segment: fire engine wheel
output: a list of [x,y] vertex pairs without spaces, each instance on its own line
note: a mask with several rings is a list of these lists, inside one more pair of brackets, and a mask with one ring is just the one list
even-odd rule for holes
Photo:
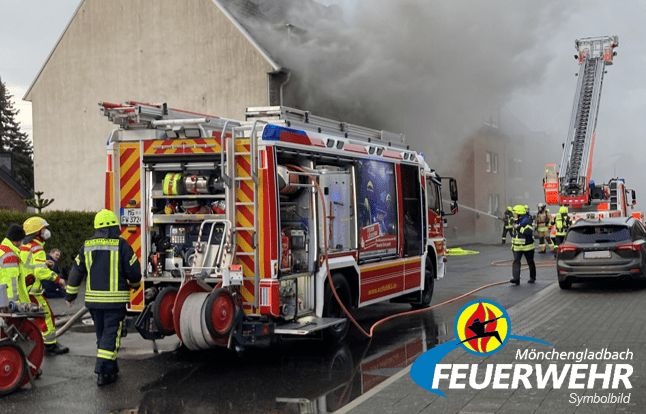
[[209,332],[214,338],[219,337],[226,336],[232,329],[236,314],[236,308],[234,300],[230,292],[225,289],[220,288],[212,291],[206,301],[204,308],[204,320]]
[[[45,346],[40,328],[33,321],[26,319],[22,319],[20,323],[15,327],[34,345],[30,352],[26,357],[28,362],[30,373],[33,378],[39,377],[41,372],[40,368],[44,360]],[[25,385],[29,380],[29,376],[25,376],[21,385]]]
[[[324,303],[323,316],[333,318],[347,318],[333,293],[329,284],[326,284],[324,294]],[[340,273],[336,273],[332,275],[332,280],[335,289],[339,297],[345,306],[349,308],[352,301],[350,287],[344,275]],[[347,335],[349,328],[349,323],[346,319],[346,321],[328,328],[324,332],[324,339],[332,344],[340,343]]]
[[153,318],[159,330],[163,335],[167,336],[175,334],[175,329],[173,321],[173,308],[178,292],[178,288],[173,286],[168,286],[160,291],[153,302],[152,306]]
[[23,351],[16,345],[6,340],[0,343],[0,396],[6,395],[13,392],[23,385],[24,378],[27,377],[27,367],[26,360]]
[[425,286],[421,293],[421,297],[419,302],[411,304],[412,308],[417,309],[428,307],[430,305],[432,298],[434,289],[435,271],[432,261],[427,258],[426,262],[425,271]]

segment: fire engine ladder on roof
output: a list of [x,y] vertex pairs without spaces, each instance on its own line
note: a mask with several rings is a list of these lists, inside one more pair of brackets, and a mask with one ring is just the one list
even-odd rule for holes
[[593,145],[593,137],[595,132],[604,74],[606,65],[612,64],[612,49],[618,45],[617,36],[607,37],[579,39],[575,43],[581,65],[578,75],[578,81],[568,135],[561,161],[559,172],[561,193],[565,195],[580,195],[586,191],[590,174]]
[[248,121],[255,120],[262,120],[274,123],[281,121],[289,128],[308,130],[315,130],[320,133],[324,133],[345,138],[363,143],[375,143],[400,149],[409,149],[405,142],[405,135],[382,130],[378,130],[340,121],[313,115],[308,111],[282,106],[273,106],[271,107],[248,107],[246,111],[246,118]]
[[[233,127],[231,139],[226,145],[227,161],[227,182],[229,194],[227,208],[227,214],[232,224],[232,243],[233,259],[242,265],[243,279],[242,293],[244,304],[256,308],[258,307],[259,277],[257,240],[258,218],[258,178],[257,135],[262,129],[259,120],[251,126]],[[253,282],[253,292],[248,290],[249,284],[243,282]]]

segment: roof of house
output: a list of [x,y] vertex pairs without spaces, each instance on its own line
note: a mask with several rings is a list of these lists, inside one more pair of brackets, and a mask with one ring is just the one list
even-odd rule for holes
[[9,171],[6,170],[6,168],[0,168],[0,180],[4,181],[7,185],[23,198],[28,198],[31,196],[30,192],[26,189],[19,183],[16,180]]
[[[314,10],[322,16],[332,17],[337,9],[322,5],[313,0],[284,0],[265,2],[258,0],[212,0],[213,4],[226,16],[260,54],[272,67],[274,71],[286,70],[276,60],[279,54],[272,44],[272,39],[276,39],[276,34],[280,35],[281,31],[291,37],[304,35],[306,31],[300,27],[307,27],[307,22],[294,13],[290,13],[291,10],[307,8],[309,11]],[[26,92],[23,99],[27,101],[31,100],[30,93],[58,47],[63,40],[70,26],[84,5],[87,0],[81,0],[75,11]]]

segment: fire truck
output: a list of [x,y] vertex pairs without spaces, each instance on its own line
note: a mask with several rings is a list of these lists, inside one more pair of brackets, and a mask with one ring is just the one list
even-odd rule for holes
[[591,179],[592,171],[592,162],[596,136],[596,126],[604,75],[608,66],[613,65],[613,59],[616,54],[614,50],[619,44],[617,35],[577,39],[575,42],[576,56],[579,66],[578,79],[568,133],[559,167],[555,163],[546,164],[543,183],[546,203],[550,205],[568,205],[575,218],[597,219],[607,217],[634,216],[641,219],[642,213],[629,211],[636,205],[635,191],[627,189],[624,178],[612,178],[606,183],[596,183]]
[[[453,178],[442,178],[426,164],[422,155],[404,144],[403,136],[312,115],[307,111],[283,107],[248,107],[244,122],[132,101],[121,104],[100,102],[100,111],[118,126],[108,137],[105,206],[119,214],[123,237],[131,244],[142,262],[143,282],[140,289],[131,293],[130,311],[139,313],[135,325],[144,338],[153,340],[176,334],[188,349],[197,350],[221,346],[232,348],[268,344],[280,336],[323,336],[336,343],[344,338],[350,326],[340,302],[350,310],[385,301],[407,302],[417,308],[430,304],[435,279],[444,276],[447,256],[443,216],[457,212],[457,184]],[[450,211],[444,212],[441,185],[448,182],[451,202]]]

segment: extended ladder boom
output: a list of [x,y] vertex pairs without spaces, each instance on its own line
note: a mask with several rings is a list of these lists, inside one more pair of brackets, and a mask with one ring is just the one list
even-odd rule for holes
[[589,185],[590,181],[596,125],[605,67],[612,64],[615,53],[613,49],[618,46],[618,36],[604,36],[579,39],[575,41],[575,47],[578,53],[575,57],[579,60],[580,67],[577,86],[567,139],[565,144],[559,171],[559,193],[562,204],[578,205],[589,202],[590,194]]

